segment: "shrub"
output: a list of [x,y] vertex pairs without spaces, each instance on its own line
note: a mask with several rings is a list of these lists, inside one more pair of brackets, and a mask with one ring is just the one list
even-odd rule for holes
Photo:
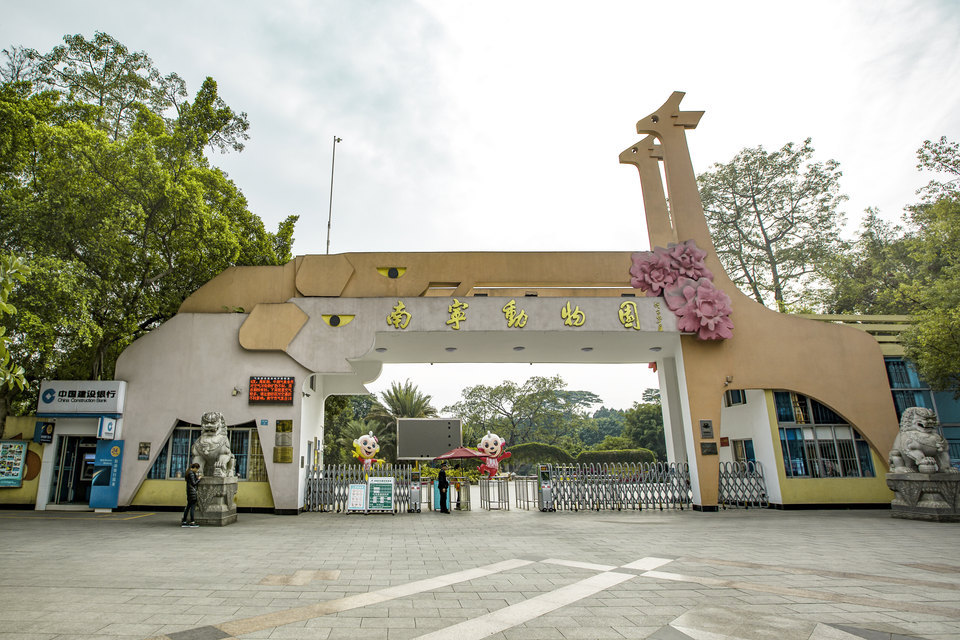
[[656,455],[648,449],[639,448],[637,449],[598,451],[583,451],[577,456],[576,461],[578,464],[629,463],[656,462]]

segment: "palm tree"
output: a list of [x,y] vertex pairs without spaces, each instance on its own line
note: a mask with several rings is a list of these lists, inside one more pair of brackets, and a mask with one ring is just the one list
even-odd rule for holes
[[418,418],[433,417],[438,415],[437,410],[431,405],[432,397],[421,393],[417,387],[408,379],[402,384],[395,382],[391,383],[390,389],[381,393],[381,398],[371,408],[367,418],[392,428],[395,434],[397,418]]
[[377,439],[380,446],[380,450],[377,457],[392,463],[396,457],[396,430],[388,425],[371,420],[349,420],[341,436],[335,441],[339,451],[344,452],[344,457],[351,462],[356,462],[352,456],[353,448],[353,442],[361,436],[372,432]]

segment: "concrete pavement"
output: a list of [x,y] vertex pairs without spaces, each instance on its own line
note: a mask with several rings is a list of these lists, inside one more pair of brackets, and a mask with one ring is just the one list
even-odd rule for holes
[[0,511],[0,640],[79,640],[88,638],[198,640],[237,638],[338,639],[487,638],[712,640],[777,638],[783,640],[919,637],[960,639],[960,525],[893,520],[888,511],[781,511],[752,509],[709,513],[678,511],[543,513],[536,511],[470,512],[375,515],[313,513],[291,516],[241,513],[236,524],[222,528],[180,529],[178,512],[126,512],[115,513]]

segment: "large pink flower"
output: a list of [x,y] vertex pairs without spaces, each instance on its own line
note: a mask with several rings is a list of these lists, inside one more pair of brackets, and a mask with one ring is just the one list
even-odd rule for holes
[[703,278],[713,280],[713,274],[705,265],[706,252],[698,248],[692,239],[678,244],[670,244],[667,250],[658,249],[654,251],[666,251],[675,270],[681,275],[695,280]]
[[696,333],[700,339],[732,338],[733,323],[728,316],[732,311],[730,298],[723,291],[716,288],[709,280],[703,279],[695,281],[689,278],[680,278],[676,284],[666,289],[664,293],[664,298],[667,305],[678,317],[678,329],[683,332]]
[[633,264],[630,269],[631,276],[631,286],[660,296],[664,288],[676,282],[678,276],[669,259],[666,255],[653,252],[638,252],[631,255]]

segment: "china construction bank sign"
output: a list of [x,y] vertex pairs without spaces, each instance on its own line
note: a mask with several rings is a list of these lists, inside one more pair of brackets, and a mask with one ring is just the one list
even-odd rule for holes
[[126,386],[126,381],[42,381],[37,410],[37,416],[56,415],[60,416],[71,415],[113,415],[118,417],[122,416]]

